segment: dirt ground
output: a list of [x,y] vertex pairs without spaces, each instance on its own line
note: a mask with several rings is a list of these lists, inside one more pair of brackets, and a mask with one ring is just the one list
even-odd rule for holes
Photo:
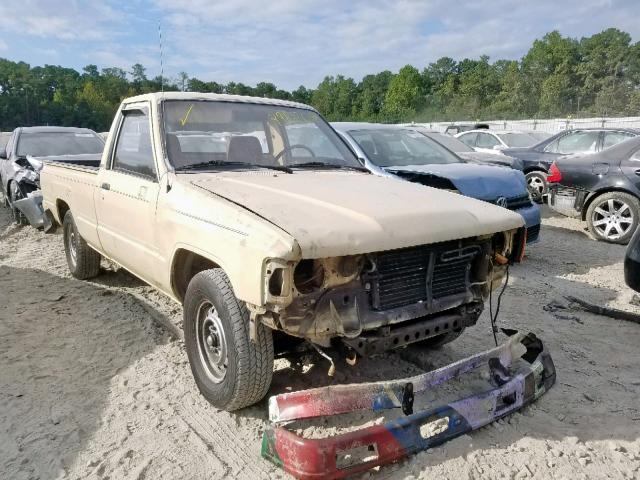
[[[12,226],[7,209],[0,208],[0,479],[69,479],[285,478],[289,477],[260,457],[261,434],[267,423],[267,401],[234,414],[215,410],[198,394],[181,341],[174,336],[181,331],[181,308],[129,274],[104,263],[104,273],[89,283],[70,278],[60,236]],[[624,248],[591,241],[579,222],[546,213],[540,243],[529,248],[526,262],[511,269],[511,281],[503,300],[500,324],[534,332],[544,340],[556,363],[558,379],[556,386],[535,404],[499,422],[397,464],[366,474],[364,478],[441,478],[457,480],[479,478],[640,478],[640,325],[598,316],[567,308],[566,294],[640,313],[640,303],[624,284],[622,269]],[[355,368],[340,366],[336,381],[351,382],[403,376],[440,366],[493,345],[487,313],[455,343],[436,351],[413,349],[360,361]],[[327,384],[327,363],[313,356],[302,365],[279,360],[270,394]],[[346,420],[337,417],[308,424],[306,432],[332,433]],[[452,391],[432,392],[433,402],[442,401]],[[362,416],[354,421],[364,423],[370,420]]]

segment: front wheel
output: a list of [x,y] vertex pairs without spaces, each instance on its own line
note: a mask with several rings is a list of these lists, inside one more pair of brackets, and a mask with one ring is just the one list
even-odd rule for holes
[[245,304],[236,298],[227,275],[220,269],[212,269],[201,272],[194,276],[188,286],[184,302],[183,317],[183,326],[185,337],[185,345],[193,376],[201,393],[212,405],[223,410],[232,411],[254,404],[266,395],[272,380],[274,355],[272,331],[260,322],[256,327],[256,340],[251,342],[249,313]]
[[533,171],[526,174],[527,188],[530,193],[533,200],[538,203],[542,202],[543,196],[547,193],[548,189],[548,185],[545,173],[540,171]]
[[640,219],[640,203],[637,198],[627,193],[621,192],[608,192],[598,197],[592,201],[587,210],[586,217],[587,225],[590,232],[597,240],[602,240],[610,243],[627,244],[637,227]]

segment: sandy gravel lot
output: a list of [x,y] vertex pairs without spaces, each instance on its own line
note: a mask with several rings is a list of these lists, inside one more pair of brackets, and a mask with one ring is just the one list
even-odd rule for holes
[[[266,402],[232,415],[212,408],[196,391],[181,341],[174,336],[181,323],[181,308],[126,273],[104,263],[104,272],[92,282],[76,281],[68,273],[60,237],[10,225],[8,210],[0,207],[0,479],[60,479],[289,478],[259,456],[261,435],[266,423]],[[404,461],[364,476],[374,478],[444,478],[457,480],[479,478],[640,478],[640,326],[564,308],[566,294],[640,313],[632,293],[624,284],[622,270],[623,248],[589,240],[580,223],[546,213],[541,242],[530,248],[526,263],[512,268],[512,280],[503,300],[501,324],[534,331],[545,341],[557,366],[558,384],[536,404],[500,422]],[[439,366],[493,345],[487,315],[450,346],[430,353],[414,348],[362,361],[354,368],[340,367],[336,379],[343,382],[398,377]],[[302,365],[279,360],[271,393],[327,384],[326,364],[314,356]],[[309,433],[332,433],[345,419],[330,419],[301,426]],[[440,401],[456,393],[449,389],[432,393],[429,400]],[[350,419],[360,425],[372,420],[364,415]]]

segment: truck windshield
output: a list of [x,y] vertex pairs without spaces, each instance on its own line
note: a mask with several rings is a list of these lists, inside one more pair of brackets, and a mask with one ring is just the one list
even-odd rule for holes
[[169,160],[176,170],[193,168],[218,167],[242,168],[251,167],[278,168],[324,168],[328,167],[361,169],[362,165],[329,125],[314,111],[300,108],[239,102],[166,100],[163,106],[163,119],[166,147]]
[[23,132],[19,135],[17,150],[17,156],[32,156],[37,157],[48,156],[95,154],[103,153],[104,143],[94,132],[35,132],[31,133]]
[[381,167],[417,165],[462,163],[459,158],[436,142],[415,131],[400,129],[386,129],[373,129],[348,131],[351,136],[363,150],[371,162]]

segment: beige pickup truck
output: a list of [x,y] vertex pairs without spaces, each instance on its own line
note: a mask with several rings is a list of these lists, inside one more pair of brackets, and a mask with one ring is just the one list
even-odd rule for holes
[[352,151],[312,107],[270,99],[194,93],[154,93],[126,99],[117,112],[100,162],[47,162],[40,176],[48,231],[61,225],[68,264],[73,276],[84,280],[99,275],[101,257],[110,259],[183,305],[185,343],[195,381],[203,395],[218,408],[233,410],[258,402],[267,392],[271,381],[274,356],[310,342],[318,349],[331,347],[331,355],[365,355],[418,342],[429,348],[452,340],[477,320],[490,289],[498,284],[508,264],[522,258],[525,236],[522,217],[505,209],[449,192],[368,174]]

